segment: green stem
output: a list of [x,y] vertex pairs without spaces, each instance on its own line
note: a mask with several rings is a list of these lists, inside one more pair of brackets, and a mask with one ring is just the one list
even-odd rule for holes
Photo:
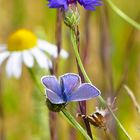
[[[74,118],[66,109],[63,109],[62,112],[64,115],[62,116],[65,116],[72,125],[80,132],[81,132],[82,135],[88,140],[92,140],[88,135],[86,132],[81,126]],[[28,69],[32,79],[36,85],[36,86],[41,93],[43,93],[42,90],[42,88],[39,83],[36,76],[35,75],[33,69]]]
[[[71,38],[75,54],[80,68],[87,82],[88,82],[92,84],[92,83],[89,78],[85,70],[81,60],[80,56],[78,52],[76,38],[74,31],[71,29]],[[122,130],[128,139],[131,140],[131,138],[127,132],[124,128],[123,126],[115,115],[111,109],[107,104],[105,100],[100,96],[98,97],[101,103],[108,108],[112,115],[116,121],[118,125]]]
[[123,12],[110,0],[106,0],[109,5],[116,14],[117,14],[123,19],[134,27],[138,29],[139,31],[140,29],[140,24],[138,23],[128,16]]
[[75,32],[71,29],[71,38],[74,50],[77,60],[79,66],[87,82],[88,81],[90,84],[91,82],[87,74],[86,73],[86,72],[82,63],[81,60],[77,47],[77,41],[75,36]]
[[[65,109],[62,110],[63,116],[64,116],[68,119],[69,123],[78,130],[80,131],[78,132],[81,132],[84,137],[88,140],[92,140],[88,135],[86,132],[81,126],[69,112]],[[95,135],[94,138],[95,140]]]
[[28,70],[32,79],[36,85],[40,92],[44,94],[44,93],[41,86],[40,85],[40,81],[39,83],[37,78],[38,77],[36,77],[34,72],[32,68],[28,68]]
[[126,85],[123,86],[124,88],[127,92],[127,93],[130,97],[138,113],[140,114],[140,106],[137,101],[135,96],[131,89]]

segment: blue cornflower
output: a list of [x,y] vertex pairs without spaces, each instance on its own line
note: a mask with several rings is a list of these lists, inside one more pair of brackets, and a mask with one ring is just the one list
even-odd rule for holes
[[52,104],[56,104],[59,105],[67,103],[73,101],[82,101],[90,99],[95,97],[99,95],[100,95],[100,91],[94,86],[88,83],[82,83],[81,85],[81,79],[78,74],[69,73],[60,77],[60,80],[58,81],[55,76],[46,76],[42,78],[42,83],[45,85],[46,89],[46,94],[48,99]]
[[102,5],[101,1],[103,0],[48,0],[49,2],[48,6],[51,8],[65,8],[63,9],[68,10],[68,6],[74,4],[75,4],[76,6],[77,2],[81,5],[87,10],[95,10],[95,6],[99,6]]

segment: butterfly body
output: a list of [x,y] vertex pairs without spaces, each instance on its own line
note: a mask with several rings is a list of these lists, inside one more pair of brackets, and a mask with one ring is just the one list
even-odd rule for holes
[[52,104],[47,98],[46,100],[46,104],[49,109],[50,110],[54,112],[60,112],[64,107],[65,109],[66,103],[60,104],[59,105],[57,104]]

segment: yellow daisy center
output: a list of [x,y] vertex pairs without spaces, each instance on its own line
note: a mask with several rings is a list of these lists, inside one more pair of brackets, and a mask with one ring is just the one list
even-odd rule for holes
[[22,29],[18,30],[12,34],[11,35],[8,40],[8,50],[11,51],[20,51],[33,48],[34,47],[37,45],[37,37],[30,31],[25,29]]

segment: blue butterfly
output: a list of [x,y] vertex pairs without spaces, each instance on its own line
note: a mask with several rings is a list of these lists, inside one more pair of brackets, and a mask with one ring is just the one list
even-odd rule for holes
[[100,95],[100,91],[94,86],[88,83],[82,83],[81,85],[81,79],[79,75],[72,73],[68,73],[63,75],[59,78],[59,82],[56,77],[51,75],[52,76],[46,76],[42,77],[42,83],[45,85],[46,89],[46,93],[47,97],[51,103],[56,104],[61,104],[73,101],[82,101],[90,99]]

